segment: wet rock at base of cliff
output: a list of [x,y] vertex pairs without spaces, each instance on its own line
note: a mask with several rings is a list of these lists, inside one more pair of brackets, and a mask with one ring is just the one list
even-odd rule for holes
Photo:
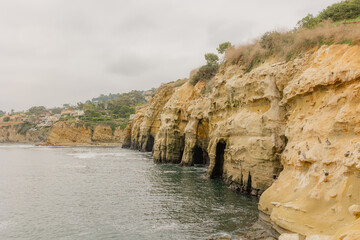
[[261,219],[260,219],[252,225],[246,235],[242,236],[246,239],[251,240],[275,240],[278,238],[279,234],[273,229],[272,228],[271,224],[268,223]]

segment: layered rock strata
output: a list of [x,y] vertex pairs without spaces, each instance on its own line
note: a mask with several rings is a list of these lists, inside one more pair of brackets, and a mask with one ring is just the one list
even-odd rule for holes
[[117,145],[121,144],[121,139],[125,138],[123,135],[123,131],[119,128],[113,129],[109,126],[100,124],[96,126],[92,129],[82,124],[63,122],[58,122],[54,124],[46,142],[46,145],[63,146],[91,145]]
[[[179,163],[187,166],[199,163],[209,164],[208,175],[212,177],[222,177],[235,188],[258,195],[265,191],[260,198],[259,209],[267,214],[279,231],[282,229],[306,236],[319,234],[326,238],[336,236],[335,239],[354,239],[360,236],[360,116],[360,47],[344,45],[324,46],[293,61],[275,63],[269,60],[249,73],[245,73],[241,66],[225,64],[214,78],[211,93],[207,94],[205,90],[210,88],[201,82],[194,86],[187,83],[180,86],[171,86],[162,89],[164,97],[154,98],[150,104],[138,112],[129,126],[127,136],[132,147],[142,150],[152,150],[155,162],[168,163]],[[154,139],[154,148],[146,148],[148,139]]]

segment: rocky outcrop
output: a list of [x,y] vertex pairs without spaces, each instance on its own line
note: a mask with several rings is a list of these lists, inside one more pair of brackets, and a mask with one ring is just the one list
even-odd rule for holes
[[45,142],[49,134],[50,129],[48,128],[34,129],[30,129],[24,133],[20,131],[21,127],[21,125],[16,125],[14,126],[0,127],[0,143],[40,143]]
[[[278,179],[261,197],[259,207],[263,211],[270,215],[272,221],[282,228],[305,235],[321,233],[320,234],[334,235],[343,228],[349,228],[349,234],[360,236],[360,221],[359,216],[348,210],[360,203],[360,46],[339,45],[330,47],[323,47],[310,57],[304,70],[289,80],[285,85],[281,104],[286,106],[286,135],[288,143],[281,157],[284,168]],[[345,235],[340,239],[345,239]]]
[[227,68],[223,75],[218,75],[215,88],[211,97],[210,111],[210,141],[208,149],[210,159],[209,176],[221,176],[234,182],[242,185],[243,190],[250,191],[254,190],[252,194],[257,195],[257,191],[262,191],[269,187],[281,170],[280,155],[285,145],[283,113],[283,109],[279,105],[281,94],[278,89],[275,82],[277,77],[272,70],[264,66],[253,71],[252,73],[244,75],[241,70],[237,66],[232,66]]
[[94,128],[88,127],[83,124],[78,123],[58,122],[53,126],[48,138],[47,137],[46,145],[65,146],[90,145],[117,145],[121,144],[121,139],[123,139],[123,131],[119,127],[114,129],[109,126],[100,124],[95,126]]
[[[255,195],[261,195],[259,209],[268,215],[270,220],[279,231],[283,229],[305,236],[336,236],[335,239],[353,239],[360,236],[359,208],[360,194],[360,47],[344,45],[324,46],[293,61],[276,63],[269,61],[246,74],[239,65],[224,64],[213,80],[213,86],[200,82],[193,86],[188,83],[179,86],[169,85],[156,93],[151,103],[137,113],[128,128],[127,137],[132,147],[142,150],[153,150],[154,161],[164,163],[178,163],[187,166],[199,163],[209,164],[208,173],[209,177],[222,177],[235,189],[249,192]],[[154,139],[154,148],[146,148],[148,139]],[[204,88],[213,90],[208,94],[204,93]],[[157,97],[161,93],[168,97]]]
[[137,110],[135,117],[129,123],[125,130],[126,134],[123,141],[123,147],[129,147],[133,149],[138,149],[142,151],[152,151],[154,146],[154,141],[157,134],[159,130],[161,123],[160,115],[165,105],[171,97],[177,87],[178,87],[185,83],[186,80],[178,80],[180,81],[172,82],[167,84],[163,84],[155,93],[150,103]]
[[[190,134],[197,129],[198,121],[195,114],[190,115],[193,111],[193,107],[201,102],[201,92],[202,88],[201,83],[194,87],[187,82],[176,90],[171,97],[162,110],[161,117],[160,127],[156,137],[153,156],[156,162],[169,163],[179,163],[181,162],[185,146],[185,132],[189,140],[191,139]],[[189,127],[187,123],[191,120]]]

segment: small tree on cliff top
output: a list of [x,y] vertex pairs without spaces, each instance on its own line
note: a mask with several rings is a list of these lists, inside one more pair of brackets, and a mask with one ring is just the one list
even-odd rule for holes
[[231,43],[229,42],[225,42],[218,45],[220,46],[217,48],[218,53],[221,54],[225,53],[226,50],[232,47]]
[[207,53],[206,55],[205,53],[205,60],[207,61],[207,65],[214,65],[218,64],[219,58],[216,54],[211,53]]

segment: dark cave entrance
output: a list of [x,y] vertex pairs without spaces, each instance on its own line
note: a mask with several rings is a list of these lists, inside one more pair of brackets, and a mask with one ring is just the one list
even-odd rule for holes
[[154,141],[154,137],[151,135],[149,135],[146,145],[145,151],[146,150],[147,152],[151,152],[153,151]]
[[203,165],[207,164],[207,161],[206,156],[203,156],[207,153],[204,153],[202,149],[198,146],[195,146],[193,152],[193,163],[196,164],[203,164]]
[[221,142],[218,143],[216,149],[216,153],[215,164],[212,175],[213,178],[222,177],[223,175],[224,157],[225,150],[226,146],[226,143],[221,141]]

